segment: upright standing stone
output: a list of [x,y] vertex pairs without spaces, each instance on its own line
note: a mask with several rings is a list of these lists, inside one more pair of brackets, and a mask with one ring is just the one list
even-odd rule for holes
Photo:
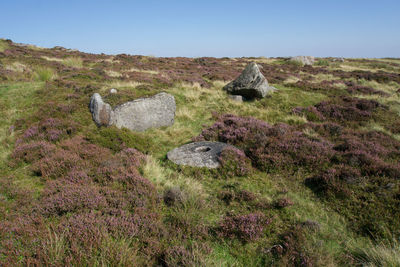
[[258,98],[262,98],[266,96],[268,92],[273,91],[273,90],[268,84],[268,82],[261,72],[258,66],[255,62],[251,62],[253,63],[248,64],[242,73],[233,81],[226,85],[223,89],[229,93],[233,95],[240,95],[247,99]]
[[111,106],[103,101],[101,97],[98,93],[96,93],[91,97],[89,107],[92,114],[93,119],[98,126],[108,126],[112,124],[113,116],[113,112]]

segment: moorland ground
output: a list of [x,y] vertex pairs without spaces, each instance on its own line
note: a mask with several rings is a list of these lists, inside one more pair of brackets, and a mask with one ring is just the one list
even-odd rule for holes
[[[90,54],[58,47],[47,49],[0,40],[0,219],[0,264],[7,266],[29,265],[80,266],[154,266],[398,266],[400,262],[399,238],[400,234],[400,60],[392,58],[378,59],[347,59],[321,58],[312,66],[299,65],[284,58],[162,58],[145,56]],[[112,106],[140,97],[154,95],[162,90],[175,96],[177,108],[173,126],[139,132],[113,127],[96,127],[87,106],[91,95],[97,91]],[[227,151],[221,160],[223,166],[215,170],[177,166],[166,159],[167,151],[194,140],[222,141],[234,145],[242,151]],[[222,87],[238,76],[245,66],[253,61],[258,63],[264,75],[278,90],[266,98],[238,103],[228,98]],[[117,88],[118,94],[110,94],[109,88]]]

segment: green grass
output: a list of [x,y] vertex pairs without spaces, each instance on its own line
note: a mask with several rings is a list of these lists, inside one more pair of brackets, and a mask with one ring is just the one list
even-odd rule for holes
[[9,47],[5,40],[1,39],[0,40],[0,52],[3,52]]
[[67,57],[62,61],[64,65],[71,67],[80,68],[84,67],[83,66],[83,60],[79,57]]
[[46,67],[38,67],[35,69],[34,76],[34,80],[36,81],[40,81],[44,82],[53,80],[56,76],[56,74],[53,69]]
[[24,118],[36,111],[38,107],[36,103],[40,100],[36,95],[37,91],[43,88],[43,82],[30,82],[28,83],[12,83],[0,84],[0,115],[2,119],[0,123],[0,176],[2,180],[7,176],[12,176],[14,182],[26,188],[40,188],[40,183],[38,183],[37,179],[32,179],[29,172],[25,166],[21,166],[16,169],[10,168],[7,164],[7,160],[13,149],[15,133],[13,126],[16,120]]

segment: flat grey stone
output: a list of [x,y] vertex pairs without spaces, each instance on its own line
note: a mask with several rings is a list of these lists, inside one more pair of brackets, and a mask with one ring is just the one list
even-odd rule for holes
[[261,98],[265,97],[270,90],[271,92],[268,82],[261,72],[258,65],[254,62],[248,64],[241,74],[236,79],[222,88],[230,94],[235,95],[240,95],[244,97],[249,99],[256,98]]
[[220,165],[218,158],[224,148],[231,145],[220,142],[215,142],[203,141],[201,142],[196,142],[187,144],[172,150],[167,153],[167,158],[176,164],[181,165],[185,165],[195,167],[218,168]]
[[293,61],[302,63],[304,65],[313,65],[315,61],[315,57],[311,56],[294,56],[296,57],[291,57],[290,60]]
[[123,104],[116,107],[113,112],[113,119],[112,124],[119,128],[124,127],[134,131],[144,131],[149,128],[168,126],[172,125],[174,122],[176,107],[175,98],[171,95],[163,92],[151,97],[137,99]]
[[92,114],[93,119],[98,126],[108,126],[112,124],[113,116],[113,112],[111,106],[103,101],[101,97],[98,93],[96,93],[91,97],[89,107]]
[[234,101],[239,102],[243,102],[243,97],[240,95],[229,95],[229,98],[233,100]]

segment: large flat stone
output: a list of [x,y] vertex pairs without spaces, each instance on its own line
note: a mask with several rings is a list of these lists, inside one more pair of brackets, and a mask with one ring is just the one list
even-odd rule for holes
[[142,98],[131,101],[118,106],[113,111],[113,117],[112,124],[119,128],[124,127],[134,131],[144,131],[149,128],[167,126],[173,125],[176,108],[175,98],[171,95],[163,92],[148,98]]
[[220,165],[218,158],[224,148],[231,145],[220,142],[215,142],[203,141],[201,142],[196,142],[187,144],[172,150],[167,153],[167,158],[173,162],[179,165],[185,165],[195,167],[218,168]]

